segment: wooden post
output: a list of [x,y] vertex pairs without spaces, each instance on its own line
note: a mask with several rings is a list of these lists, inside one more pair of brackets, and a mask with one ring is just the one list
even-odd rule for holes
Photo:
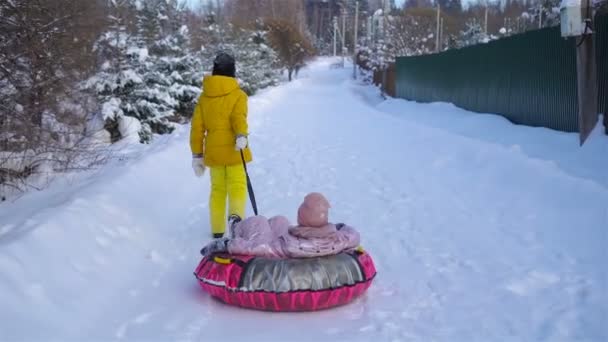
[[[591,33],[587,33],[578,38],[576,55],[577,71],[578,114],[579,118],[579,132],[580,146],[584,143],[596,125],[598,120],[598,89],[597,80],[596,57],[594,41],[595,40]],[[593,11],[583,11],[583,13],[589,13],[590,17],[585,15],[586,20],[593,20]]]

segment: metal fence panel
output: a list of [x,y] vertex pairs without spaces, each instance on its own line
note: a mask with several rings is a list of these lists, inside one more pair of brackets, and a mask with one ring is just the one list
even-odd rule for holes
[[562,39],[559,27],[552,27],[525,33],[482,44],[425,56],[399,57],[397,61],[396,93],[398,97],[421,102],[450,102],[462,108],[476,112],[500,114],[516,124],[546,127],[562,131],[578,132],[576,62],[576,52],[574,39]]

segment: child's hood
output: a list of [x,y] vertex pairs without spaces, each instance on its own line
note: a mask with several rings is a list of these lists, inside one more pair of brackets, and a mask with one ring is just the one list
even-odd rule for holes
[[203,92],[204,96],[209,97],[217,97],[224,96],[239,88],[238,81],[234,78],[225,76],[215,75],[210,76],[205,76],[203,80]]

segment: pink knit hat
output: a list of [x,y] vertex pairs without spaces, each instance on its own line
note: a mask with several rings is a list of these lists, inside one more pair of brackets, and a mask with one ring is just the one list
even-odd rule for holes
[[321,227],[328,224],[328,210],[330,205],[326,198],[320,193],[313,192],[307,195],[298,210],[298,225],[308,227]]

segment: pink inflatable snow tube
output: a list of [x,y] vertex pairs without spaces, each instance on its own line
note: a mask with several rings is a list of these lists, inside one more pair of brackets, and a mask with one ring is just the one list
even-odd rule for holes
[[349,303],[366,292],[376,274],[376,270],[370,255],[361,250],[357,250],[334,255],[312,258],[282,259],[224,254],[217,254],[203,258],[194,273],[204,291],[228,304],[253,309],[269,311],[313,311],[331,308]]

